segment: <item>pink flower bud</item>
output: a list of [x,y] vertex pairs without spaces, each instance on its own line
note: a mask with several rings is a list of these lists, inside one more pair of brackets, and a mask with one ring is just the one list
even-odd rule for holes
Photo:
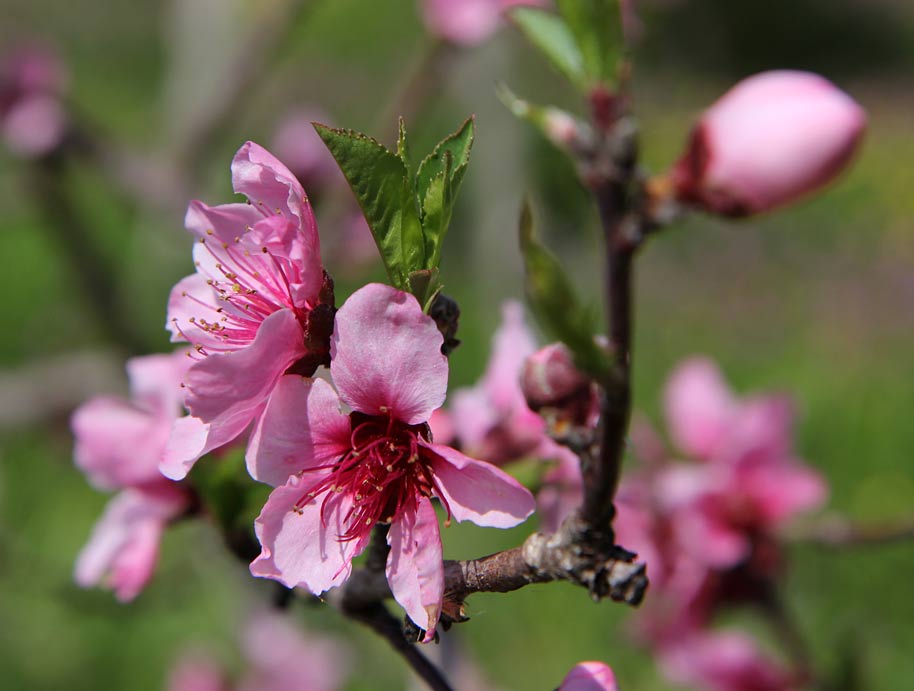
[[568,418],[578,424],[587,424],[595,405],[595,400],[591,385],[591,380],[574,366],[572,354],[563,343],[554,343],[542,348],[525,360],[521,374],[521,387],[529,407],[536,412],[544,408],[558,409],[562,413],[562,417]]
[[822,187],[836,177],[850,161],[865,130],[866,116],[861,107],[845,93],[824,78],[807,72],[785,70],[765,72],[746,79],[735,86],[706,111],[692,131],[688,149],[673,169],[672,175],[679,199],[716,213],[734,217],[764,212],[789,203]]

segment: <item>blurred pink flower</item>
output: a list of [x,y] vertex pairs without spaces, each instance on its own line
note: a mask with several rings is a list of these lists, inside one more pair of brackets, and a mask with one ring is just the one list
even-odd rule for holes
[[103,584],[113,589],[121,601],[135,598],[151,577],[157,558],[159,541],[166,525],[186,510],[191,499],[184,489],[162,477],[158,470],[159,459],[166,445],[172,425],[182,411],[180,381],[189,364],[186,351],[133,358],[126,363],[131,385],[131,401],[110,397],[100,397],[91,400],[75,411],[70,424],[75,438],[74,455],[76,464],[96,488],[123,490],[111,500],[77,559],[75,577],[78,584],[85,587]]
[[281,117],[274,133],[271,149],[298,179],[313,198],[332,187],[345,185],[345,180],[332,156],[313,127],[312,122],[325,123],[329,121],[325,113],[315,108],[299,107],[286,113]]
[[781,70],[761,73],[740,81],[704,113],[693,130],[687,150],[674,168],[673,179],[682,200],[724,215],[741,216],[767,211],[791,202],[820,188],[832,180],[846,167],[857,148],[866,126],[866,115],[860,106],[844,92],[822,77],[808,72]]
[[189,205],[184,224],[199,240],[193,251],[197,272],[179,281],[169,297],[167,328],[172,332],[172,341],[190,341],[200,359],[187,371],[185,404],[191,414],[176,423],[161,466],[162,473],[175,480],[184,477],[198,457],[237,438],[258,418],[281,376],[289,370],[309,377],[319,365],[329,362],[329,342],[333,310],[332,283],[322,268],[316,223],[305,192],[291,172],[265,149],[249,141],[237,153],[231,165],[234,190],[248,197],[249,203],[234,203],[211,207],[196,200]]
[[660,663],[666,677],[672,682],[710,691],[792,691],[801,687],[797,675],[766,656],[750,636],[736,631],[697,632],[691,636],[671,643],[660,652]]
[[287,617],[272,612],[262,612],[255,615],[247,624],[242,635],[242,652],[248,664],[246,672],[237,687],[237,691],[333,691],[342,687],[346,677],[347,657],[341,645],[328,638],[321,638],[307,633]]
[[37,45],[20,47],[6,54],[0,61],[0,128],[7,146],[14,153],[23,157],[41,157],[51,152],[63,141],[68,125],[68,119],[61,100],[67,86],[68,77],[64,66],[53,52]]
[[509,300],[502,307],[502,323],[494,334],[490,358],[482,378],[474,387],[459,389],[452,395],[451,412],[457,437],[464,448],[474,455],[496,464],[502,464],[531,455],[536,455],[544,441],[549,441],[545,434],[545,425],[541,417],[529,409],[521,389],[520,378],[524,360],[536,351],[536,340],[524,321],[522,304]]
[[570,513],[581,505],[583,497],[583,483],[579,460],[576,454],[566,447],[554,444],[551,452],[544,446],[545,456],[556,463],[543,475],[542,486],[536,496],[537,508],[541,521],[541,529],[547,532],[555,532]]
[[611,668],[603,662],[589,661],[580,663],[573,667],[563,681],[558,691],[617,691],[616,680]]
[[343,647],[335,641],[310,634],[288,617],[277,613],[264,611],[256,613],[242,628],[240,644],[244,668],[240,678],[233,683],[229,682],[223,669],[211,658],[198,652],[192,652],[184,656],[170,673],[168,691],[334,691],[342,687],[346,678],[347,660]]
[[[374,524],[389,522],[387,576],[394,598],[431,640],[439,616],[444,584],[441,544],[436,513],[430,500],[436,496],[452,517],[485,526],[508,528],[521,522],[533,511],[533,499],[528,491],[501,470],[431,441],[427,422],[446,397],[448,361],[441,353],[442,335],[413,296],[385,285],[369,284],[352,295],[337,313],[331,345],[331,372],[337,392],[325,380],[283,376],[254,432],[249,449],[252,476],[276,486],[254,526],[263,549],[250,568],[255,576],[274,578],[288,587],[303,586],[317,595],[346,581],[353,558],[367,546]],[[347,415],[340,410],[341,402],[353,411]]]
[[782,557],[777,535],[782,525],[799,514],[819,507],[828,492],[823,477],[797,459],[792,448],[792,408],[784,396],[753,396],[741,399],[731,392],[716,366],[707,359],[691,358],[671,373],[665,392],[666,411],[673,440],[686,454],[687,462],[661,461],[654,436],[640,432],[652,458],[642,471],[624,477],[618,496],[615,526],[618,541],[641,556],[650,565],[652,597],[643,610],[639,625],[641,636],[657,646],[706,626],[716,608],[725,603],[763,598],[768,584],[780,572]]
[[192,652],[184,655],[172,669],[169,674],[167,687],[168,691],[230,691],[231,687],[221,667],[211,657],[199,652]]
[[457,45],[472,46],[483,42],[497,30],[502,21],[503,13],[510,8],[522,5],[535,6],[544,6],[548,4],[545,0],[421,0],[422,14],[427,30],[434,35]]
[[151,578],[158,556],[160,539],[167,524],[182,513],[189,504],[187,494],[172,483],[163,480],[161,483],[126,489],[115,496],[108,504],[103,515],[94,527],[88,542],[78,556],[75,569],[75,580],[81,587],[92,587],[100,584],[113,590],[117,598],[123,602],[132,600],[139,594]]

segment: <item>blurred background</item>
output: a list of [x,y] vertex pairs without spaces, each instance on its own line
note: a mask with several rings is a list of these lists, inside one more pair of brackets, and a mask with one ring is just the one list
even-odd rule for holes
[[[407,114],[415,151],[424,151],[475,112],[478,140],[443,257],[444,290],[461,304],[460,347],[451,357],[451,386],[469,385],[482,374],[502,300],[523,296],[515,219],[522,195],[529,192],[537,208],[541,234],[571,268],[582,293],[596,300],[600,274],[596,216],[569,163],[500,105],[494,86],[502,80],[523,97],[579,110],[577,97],[509,26],[475,47],[445,46],[428,34],[415,0],[174,0],[167,2],[0,0],[0,53],[31,43],[55,52],[68,73],[61,97],[78,129],[67,161],[48,165],[6,149],[0,156],[3,257],[0,323],[0,688],[160,690],[183,650],[201,648],[232,670],[245,617],[273,594],[269,584],[253,581],[204,521],[186,521],[167,531],[156,578],[135,602],[123,606],[104,590],[80,590],[72,581],[73,561],[107,500],[73,466],[68,417],[73,407],[96,393],[126,391],[122,362],[130,353],[166,351],[165,302],[172,284],[191,270],[190,237],[183,228],[183,209],[192,197],[219,204],[230,199],[229,161],[245,139],[262,143],[283,158],[279,133],[296,111],[394,143],[397,113]],[[638,0],[644,35],[635,52],[634,86],[646,167],[661,173],[677,158],[694,117],[738,78],[769,68],[798,68],[818,71],[852,94],[869,112],[869,131],[856,166],[825,194],[768,217],[733,224],[697,215],[649,242],[638,264],[635,408],[660,426],[660,391],[666,375],[682,357],[702,352],[717,360],[737,391],[776,390],[791,393],[800,411],[797,448],[832,484],[828,510],[865,522],[914,516],[914,311],[914,5],[900,0],[772,0],[768,2]],[[857,675],[865,689],[914,689],[913,546],[904,544],[839,551],[792,549],[788,599],[821,667]],[[469,601],[472,621],[446,634],[490,686],[505,689],[555,688],[573,663],[601,659],[614,666],[622,690],[670,689],[625,633],[628,610],[609,603],[594,605],[579,588],[552,583],[505,595],[476,595]],[[317,209],[325,261],[337,282],[337,304],[364,281],[384,278],[352,217],[352,201],[332,171],[305,183]],[[293,612],[308,629],[347,643],[349,689],[398,689],[409,683],[403,663],[379,639],[325,607],[301,605]],[[454,526],[444,532],[445,558],[469,558],[516,544],[536,522],[506,532]]]

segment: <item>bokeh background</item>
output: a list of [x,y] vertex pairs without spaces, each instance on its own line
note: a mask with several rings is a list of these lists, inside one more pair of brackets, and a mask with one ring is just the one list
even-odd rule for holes
[[[461,346],[451,358],[452,386],[471,384],[482,372],[502,299],[522,295],[515,226],[520,197],[528,191],[538,209],[540,232],[569,264],[583,294],[596,298],[600,272],[596,218],[568,163],[500,106],[493,86],[503,80],[522,96],[575,109],[578,99],[516,33],[507,28],[478,48],[441,51],[426,35],[414,0],[194,0],[62,3],[50,0],[0,0],[0,47],[35,38],[57,50],[71,72],[71,109],[101,145],[86,157],[102,165],[74,162],[64,171],[66,206],[44,192],[32,163],[0,154],[3,255],[0,300],[0,688],[160,690],[175,659],[190,646],[204,647],[230,668],[237,663],[237,637],[246,615],[273,592],[226,552],[213,528],[202,521],[186,521],[167,532],[157,577],[133,604],[121,605],[105,590],[80,591],[72,582],[73,561],[106,501],[73,466],[67,414],[93,393],[124,391],[124,342],[132,338],[150,352],[166,350],[165,301],[170,286],[192,268],[182,209],[193,196],[218,204],[229,199],[228,161],[244,139],[269,144],[281,117],[293,106],[320,107],[331,124],[368,131],[389,144],[395,138],[395,103],[407,106],[415,150],[423,150],[475,112],[479,137],[443,258],[445,290],[461,303]],[[914,516],[914,163],[914,5],[902,0],[782,0],[758,2],[647,0],[638,3],[645,34],[636,52],[635,89],[645,164],[658,173],[676,159],[694,115],[738,78],[763,69],[786,67],[818,70],[850,92],[870,113],[869,134],[852,171],[826,193],[775,215],[735,224],[697,215],[651,241],[639,261],[635,366],[636,408],[660,426],[660,389],[669,370],[687,354],[703,353],[717,359],[738,391],[777,389],[792,394],[800,410],[797,448],[832,484],[828,510],[865,522]],[[787,597],[819,665],[874,690],[914,689],[914,544],[846,550],[793,549]],[[648,657],[627,642],[624,607],[593,603],[576,587],[552,584],[470,599],[471,622],[446,635],[492,684],[503,689],[553,688],[576,661],[599,658],[613,665],[623,690],[667,689]],[[336,637],[352,647],[350,689],[398,689],[409,683],[404,667],[382,642],[324,607],[299,605],[294,612],[308,629]],[[446,558],[467,558],[515,544],[535,523],[507,532],[453,526],[444,533]],[[382,276],[375,262],[355,263],[339,252],[326,256],[338,285],[338,304],[361,282]],[[343,246],[345,194],[329,193],[317,212],[325,248]],[[109,303],[102,308],[85,291],[86,276],[103,276]],[[87,236],[102,253],[86,259]],[[213,127],[206,118],[226,113]]]

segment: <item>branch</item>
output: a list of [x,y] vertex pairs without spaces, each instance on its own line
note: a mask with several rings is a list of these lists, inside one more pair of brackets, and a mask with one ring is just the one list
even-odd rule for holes
[[[563,524],[558,532],[551,535],[537,532],[531,535],[520,546],[480,558],[461,561],[445,560],[445,614],[452,621],[464,621],[462,606],[467,597],[478,592],[510,592],[532,584],[563,580],[585,587],[596,601],[608,597],[615,601],[638,606],[648,586],[645,565],[634,561],[635,555],[613,544],[612,530],[596,532],[579,514],[573,514]],[[355,572],[341,589],[341,607],[344,611],[362,609],[391,596],[384,573],[362,569]]]
[[856,523],[846,518],[838,517],[829,517],[818,523],[793,530],[788,536],[791,541],[832,548],[881,545],[914,540],[914,519],[877,523],[867,525]]
[[431,663],[419,649],[405,637],[401,623],[395,616],[391,614],[380,601],[351,611],[344,609],[344,613],[349,617],[365,625],[387,641],[395,651],[402,656],[418,676],[424,680],[433,691],[451,691],[452,688],[435,665]]
[[46,221],[43,225],[54,234],[54,238],[67,260],[74,282],[80,286],[91,308],[95,313],[96,320],[109,339],[130,354],[146,353],[147,348],[135,322],[125,318],[119,298],[122,293],[114,279],[113,268],[103,255],[83,219],[79,209],[74,205],[66,188],[64,161],[60,156],[41,159],[35,167],[31,182],[31,190]]

